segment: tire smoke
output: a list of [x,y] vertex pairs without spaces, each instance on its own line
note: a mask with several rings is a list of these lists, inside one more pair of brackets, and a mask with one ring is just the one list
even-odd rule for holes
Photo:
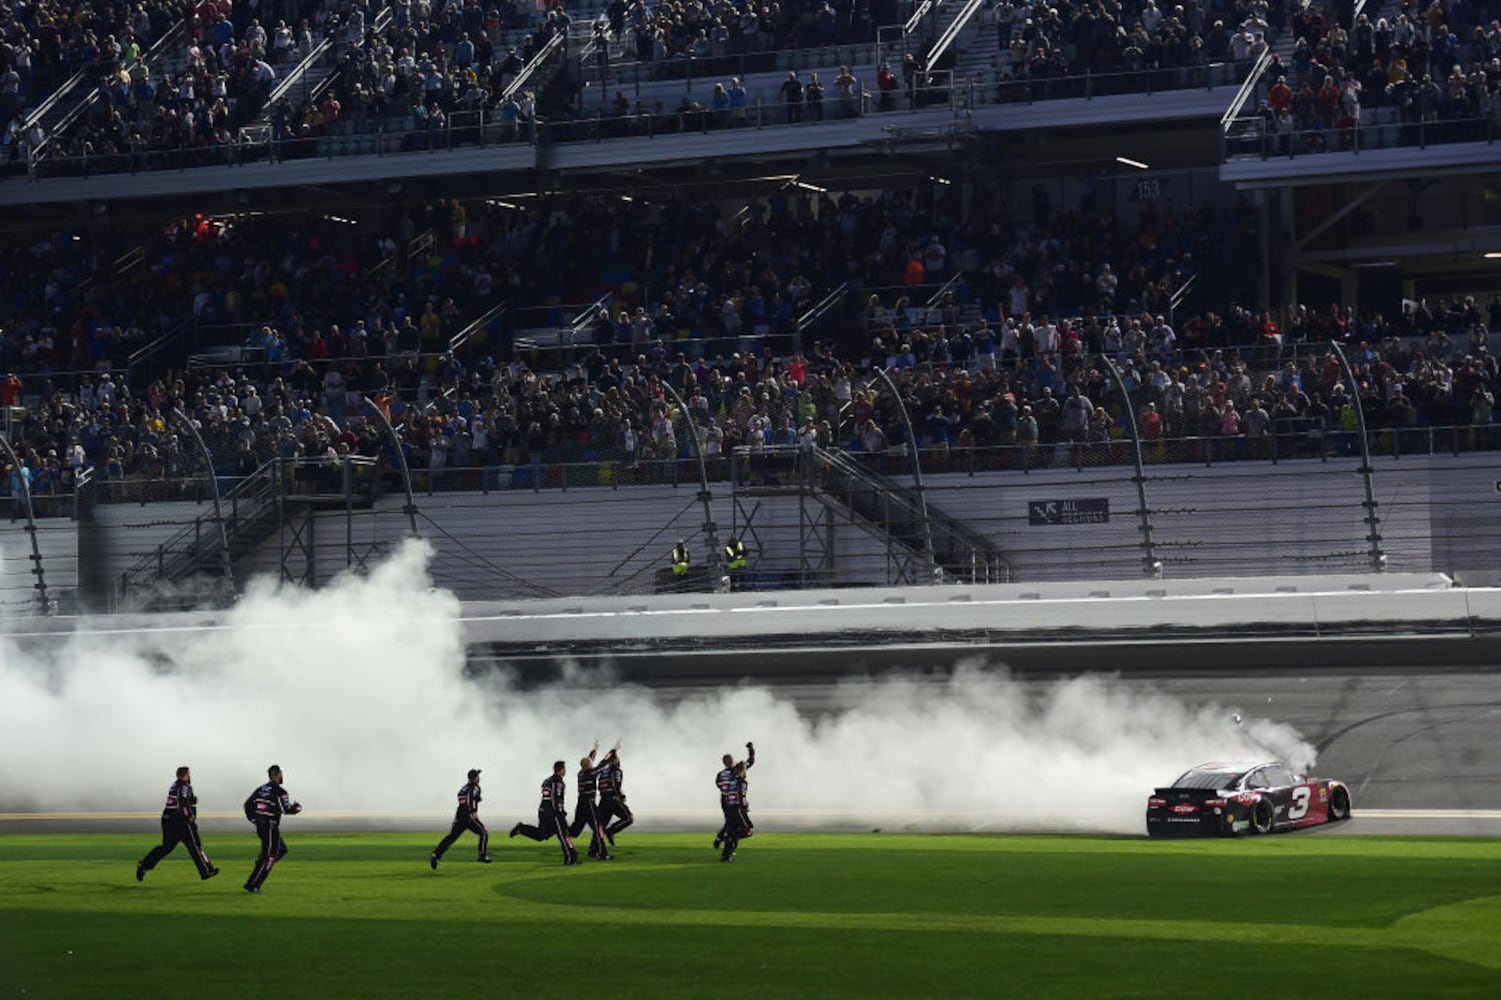
[[203,812],[234,812],[273,761],[284,767],[287,787],[312,816],[374,812],[388,825],[437,827],[446,821],[467,768],[484,769],[482,818],[496,831],[535,814],[538,786],[557,758],[574,767],[595,738],[606,747],[619,737],[628,799],[642,829],[717,827],[717,794],[712,782],[724,752],[743,757],[746,740],[755,741],[759,760],[750,774],[750,809],[762,830],[787,828],[1142,832],[1145,795],[1192,765],[1208,760],[1266,758],[1263,745],[1300,769],[1313,763],[1314,749],[1289,726],[1250,716],[1237,725],[1220,705],[1190,705],[1139,683],[1097,674],[1045,683],[1021,681],[981,658],[941,675],[914,661],[910,674],[842,681],[813,715],[771,690],[737,678],[720,689],[671,697],[597,674],[565,670],[558,684],[523,690],[507,675],[467,676],[456,599],[427,583],[428,546],[409,542],[365,577],[350,576],[314,593],[257,581],[214,629],[77,633],[39,654],[0,638],[0,812],[153,812],[179,764],[191,764]]

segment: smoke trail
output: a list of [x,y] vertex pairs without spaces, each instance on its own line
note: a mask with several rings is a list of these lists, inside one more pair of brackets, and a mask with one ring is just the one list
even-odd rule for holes
[[1218,705],[1196,706],[1115,678],[1084,677],[1047,684],[1022,683],[978,660],[947,676],[912,675],[839,684],[831,710],[810,717],[771,690],[746,684],[669,702],[648,689],[578,674],[544,690],[520,690],[505,677],[467,679],[455,599],[427,585],[425,544],[405,546],[366,578],[349,577],[314,593],[257,582],[225,620],[229,628],[110,639],[79,635],[40,659],[0,640],[0,809],[36,811],[146,811],[154,809],[177,764],[191,763],[204,810],[234,810],[273,761],[285,767],[288,787],[310,811],[371,810],[442,820],[468,767],[484,769],[484,816],[494,829],[534,812],[537,786],[558,758],[573,770],[593,739],[622,739],[626,789],[641,826],[713,825],[718,803],[712,780],[721,756],[755,740],[760,758],[751,775],[751,809],[764,826],[846,827],[908,825],[926,829],[1052,829],[1139,832],[1147,791],[1201,760],[1266,756],[1255,739],[1299,767],[1312,763],[1313,749],[1286,725],[1248,718],[1243,732]]

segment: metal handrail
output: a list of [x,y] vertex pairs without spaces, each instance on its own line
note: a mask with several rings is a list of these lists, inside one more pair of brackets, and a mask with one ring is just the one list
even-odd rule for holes
[[183,331],[193,325],[191,319],[184,319],[164,333],[152,339],[131,353],[127,360],[127,377],[140,365],[145,363],[179,338]]
[[938,287],[928,299],[926,306],[930,308],[941,305],[944,296],[953,291],[963,276],[963,270],[957,270],[948,280]]
[[502,104],[512,99],[517,92],[541,69],[547,59],[556,51],[566,44],[566,34],[560,31],[554,34],[537,53],[517,74],[503,91],[500,100]]
[[326,54],[335,44],[334,36],[329,35],[309,52],[267,95],[265,106],[269,107],[286,96],[291,89],[302,80],[308,70]]
[[[373,36],[378,36],[384,33],[394,22],[394,8],[388,2],[375,16],[374,20],[369,30]],[[341,71],[336,67],[335,71],[330,73],[315,85],[306,100],[310,103],[316,103],[333,87]],[[357,46],[359,42],[351,43]]]
[[[37,146],[30,150],[28,158],[30,164],[34,164],[42,158],[42,152],[49,147],[55,135],[65,131],[95,103],[100,97],[99,87],[95,87],[90,93],[76,104],[43,139]],[[188,20],[182,19],[166,32],[146,51],[140,54],[136,60],[124,68],[128,70],[144,62],[154,59],[170,45],[180,42],[187,34]]]
[[457,352],[480,330],[484,328],[490,322],[509,308],[509,300],[498,303],[453,335],[450,339],[448,347],[449,352]]
[[946,53],[965,29],[975,14],[984,4],[985,0],[967,0],[964,6],[949,24],[925,56],[924,69],[936,66],[938,62]]
[[77,70],[68,80],[52,91],[45,100],[24,117],[22,124],[22,133],[28,131],[42,119],[92,72],[97,72],[97,65],[89,64]]
[[843,299],[849,290],[849,282],[845,281],[830,291],[821,299],[797,319],[797,329],[799,333],[819,320]]
[[1259,84],[1261,77],[1270,65],[1274,57],[1271,47],[1263,42],[1264,48],[1246,79],[1241,85],[1230,105],[1222,117],[1220,123],[1222,133],[1226,132],[1231,124],[1239,117],[1246,103]]
[[1168,306],[1169,318],[1176,322],[1175,314],[1202,272],[1196,272],[1177,288],[1170,297]]
[[927,15],[931,11],[938,5],[939,0],[923,0],[923,3],[916,8],[913,13],[902,26],[904,36],[912,33]]

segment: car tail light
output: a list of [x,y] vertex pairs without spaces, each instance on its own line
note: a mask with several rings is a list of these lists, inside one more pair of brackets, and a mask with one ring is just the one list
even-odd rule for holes
[[1167,804],[1167,799],[1156,797],[1150,797],[1148,800],[1148,807],[1165,807]]

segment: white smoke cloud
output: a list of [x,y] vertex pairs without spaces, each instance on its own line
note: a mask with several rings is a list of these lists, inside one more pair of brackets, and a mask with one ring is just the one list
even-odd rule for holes
[[1285,724],[1248,718],[1241,730],[1220,705],[1193,706],[1137,683],[1101,676],[1028,684],[978,660],[952,672],[847,681],[812,714],[770,690],[745,683],[681,698],[575,671],[540,691],[522,689],[509,676],[467,677],[455,598],[428,586],[426,545],[407,544],[366,578],[349,577],[314,593],[257,582],[216,630],[62,640],[42,658],[0,639],[0,809],[53,812],[153,810],[178,764],[191,764],[204,811],[233,811],[273,761],[284,766],[288,788],[314,815],[373,810],[404,824],[442,822],[468,767],[484,768],[485,818],[494,830],[534,814],[537,787],[559,758],[573,771],[592,740],[624,740],[625,788],[641,827],[716,826],[719,757],[755,740],[759,759],[750,776],[752,813],[763,827],[1078,830],[1140,833],[1147,792],[1199,761],[1278,756],[1301,768],[1312,763],[1313,749]]

